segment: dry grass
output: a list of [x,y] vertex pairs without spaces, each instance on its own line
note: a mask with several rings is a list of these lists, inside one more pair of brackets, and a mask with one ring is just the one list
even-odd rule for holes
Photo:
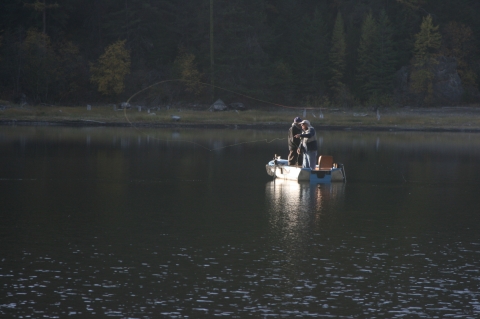
[[[299,116],[303,118],[303,110],[275,109],[248,110],[241,112],[232,111],[216,112],[181,109],[168,109],[152,110],[149,114],[145,109],[140,112],[136,108],[115,111],[113,107],[108,106],[93,106],[91,111],[84,107],[32,106],[24,107],[12,106],[0,103],[7,106],[0,110],[0,120],[7,121],[11,120],[44,121],[93,121],[109,123],[132,123],[153,124],[172,123],[172,116],[180,116],[180,123],[191,124],[226,124],[289,125],[294,117]],[[446,129],[480,129],[480,108],[472,107],[452,108],[399,108],[381,109],[377,119],[377,113],[364,108],[346,109],[328,109],[308,111],[305,118],[311,121],[314,126],[330,126],[355,127],[421,129],[441,128]]]

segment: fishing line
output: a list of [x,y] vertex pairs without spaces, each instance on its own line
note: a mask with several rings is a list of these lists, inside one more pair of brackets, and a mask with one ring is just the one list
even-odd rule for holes
[[305,107],[298,107],[285,105],[267,101],[250,96],[212,84],[199,81],[195,81],[180,79],[171,79],[169,80],[165,80],[157,82],[153,84],[142,89],[131,96],[127,101],[127,104],[133,98],[139,94],[155,86],[168,82],[184,82],[200,84],[232,93],[255,101],[273,105],[285,108],[303,110],[308,110],[317,109],[319,108]]
[[[269,144],[277,140],[283,140],[287,138],[275,138],[271,140],[265,139],[249,141],[232,144],[212,149],[205,146],[196,142],[190,140],[170,139],[162,139],[154,137],[150,138],[160,141],[173,142],[180,142],[189,143],[198,146],[203,149],[209,151],[214,151],[223,149],[231,147],[238,146],[243,144],[247,144],[260,142],[264,142],[268,144]],[[135,127],[133,128],[137,129],[140,132],[142,132]]]
[[[237,92],[215,85],[210,84],[199,81],[194,81],[179,79],[171,79],[157,82],[146,87],[140,90],[128,98],[125,105],[124,110],[124,116],[129,124],[133,127],[138,131],[141,132],[139,128],[134,125],[130,120],[127,115],[126,109],[130,102],[134,97],[151,88],[158,85],[168,82],[183,82],[196,83],[226,91],[256,101],[273,105],[280,107],[294,109],[314,109],[312,108],[301,108],[274,103],[259,99]],[[243,142],[229,145],[217,148],[211,149],[193,141],[189,140],[177,140],[161,139],[152,137],[153,139],[170,142],[170,141],[191,143],[204,149],[209,151],[213,151],[250,143],[264,142],[268,144],[273,142],[277,140],[283,140],[287,138],[275,138],[271,140],[265,139]]]

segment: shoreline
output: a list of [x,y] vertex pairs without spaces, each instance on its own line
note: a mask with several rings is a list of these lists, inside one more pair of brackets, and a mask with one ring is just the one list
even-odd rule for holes
[[304,119],[308,119],[318,131],[350,131],[395,132],[457,132],[480,133],[480,106],[476,105],[467,106],[426,108],[398,107],[384,107],[374,110],[370,108],[300,109],[291,110],[254,108],[242,111],[230,110],[214,112],[189,108],[160,108],[144,109],[140,108],[118,109],[107,106],[87,107],[45,106],[12,106],[0,108],[0,126],[113,127],[162,128],[197,129],[288,130],[293,119],[298,116]]
[[[247,124],[224,124],[202,123],[182,123],[178,122],[170,123],[160,122],[156,123],[134,122],[106,122],[91,120],[51,120],[47,121],[29,120],[13,120],[0,120],[0,126],[49,126],[53,127],[57,126],[70,127],[118,127],[161,128],[209,129],[230,129],[234,130],[238,129],[245,130],[251,129],[256,130],[285,130],[289,128],[292,123],[271,123],[267,122],[263,123]],[[322,125],[316,122],[315,129],[318,131],[360,131],[383,132],[436,132],[465,133],[480,133],[480,128],[450,127],[418,127],[386,126],[354,125]]]

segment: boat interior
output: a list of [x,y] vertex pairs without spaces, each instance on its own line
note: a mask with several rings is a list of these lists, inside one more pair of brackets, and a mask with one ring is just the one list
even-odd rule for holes
[[[336,165],[333,160],[333,156],[327,155],[320,155],[318,159],[318,167],[313,171],[330,171],[332,168],[336,168]],[[301,168],[303,166],[297,164],[293,165],[291,165],[289,166],[297,167]]]

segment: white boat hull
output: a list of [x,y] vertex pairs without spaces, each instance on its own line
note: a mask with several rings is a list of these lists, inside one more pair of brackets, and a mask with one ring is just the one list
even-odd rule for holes
[[266,166],[267,174],[276,178],[287,180],[293,180],[301,182],[320,183],[345,182],[345,174],[343,166],[336,168],[318,170],[318,165],[316,170],[294,166],[289,166],[287,160],[278,159],[280,160],[271,160]]

